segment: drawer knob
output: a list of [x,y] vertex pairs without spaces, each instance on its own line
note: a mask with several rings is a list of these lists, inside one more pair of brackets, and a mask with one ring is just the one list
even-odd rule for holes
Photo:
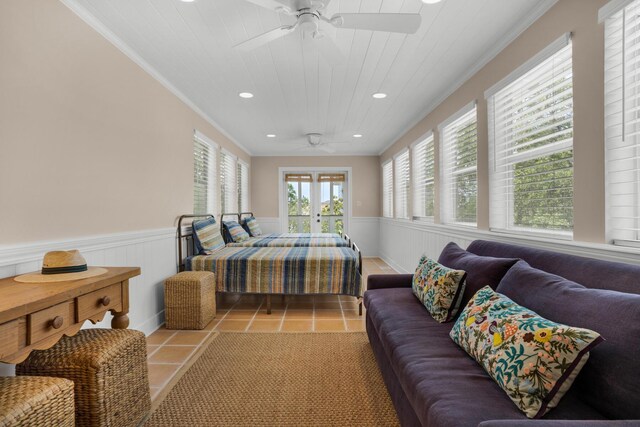
[[55,318],[51,320],[50,324],[52,328],[57,329],[61,328],[64,322],[64,321],[63,317],[59,316],[56,316]]
[[109,305],[111,301],[109,296],[104,296],[104,297],[100,299],[99,303],[104,306],[108,306]]

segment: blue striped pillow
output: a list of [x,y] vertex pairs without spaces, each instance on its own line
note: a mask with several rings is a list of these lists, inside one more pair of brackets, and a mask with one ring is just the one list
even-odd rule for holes
[[207,218],[209,219],[194,221],[192,224],[192,232],[196,250],[200,254],[209,254],[221,248],[226,247],[219,228],[216,224],[215,218]]
[[255,237],[259,236],[263,234],[261,229],[255,217],[251,217],[247,218],[245,222],[249,230],[248,230],[251,236]]
[[224,224],[228,231],[231,237],[234,242],[242,242],[249,239],[250,237],[249,235],[239,223],[235,221],[225,221]]

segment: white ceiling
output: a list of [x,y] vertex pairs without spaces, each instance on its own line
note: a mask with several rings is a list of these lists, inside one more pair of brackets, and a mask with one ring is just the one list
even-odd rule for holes
[[[116,43],[192,104],[253,155],[327,155],[323,151],[306,149],[303,134],[315,132],[324,134],[323,141],[336,143],[337,154],[378,154],[410,128],[447,95],[494,55],[555,1],[547,0],[446,0],[434,5],[425,5],[419,0],[332,0],[326,14],[354,12],[405,12],[422,14],[422,25],[416,34],[408,35],[324,27],[336,41],[346,59],[343,66],[331,68],[315,50],[304,52],[298,32],[249,53],[240,53],[233,45],[274,28],[292,22],[292,18],[261,8],[243,0],[197,0],[189,4],[178,0],[62,0],[89,22],[116,36]],[[249,100],[238,97],[238,92],[253,92],[256,96]],[[382,100],[373,99],[371,94],[384,91],[389,96]],[[274,139],[265,138],[270,133],[279,135]],[[361,139],[353,139],[352,134],[363,134]]]

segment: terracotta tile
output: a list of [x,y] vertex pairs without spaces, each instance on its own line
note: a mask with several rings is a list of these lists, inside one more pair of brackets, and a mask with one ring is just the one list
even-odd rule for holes
[[287,310],[285,313],[285,321],[293,319],[300,320],[309,320],[313,319],[313,310],[309,309],[310,310]]
[[342,309],[345,310],[354,310],[358,308],[358,303],[355,301],[342,301],[341,304]]
[[191,345],[196,346],[202,343],[207,336],[208,336],[209,332],[191,331],[178,331],[174,336],[167,341],[166,345]]
[[196,347],[194,346],[170,346],[164,345],[153,354],[149,359],[149,363],[182,363],[186,361]]
[[315,308],[316,310],[331,309],[340,309],[340,303],[338,302],[316,302],[315,304]]
[[160,345],[166,342],[171,336],[175,334],[175,330],[168,330],[163,328],[156,331],[146,338],[147,344],[156,345]]
[[215,327],[220,321],[220,316],[217,315],[212,321],[207,324],[203,330],[204,331],[209,331],[215,328]]
[[314,302],[338,302],[340,296],[336,295],[315,295],[314,298]]
[[274,332],[279,331],[281,324],[281,320],[257,320],[253,322],[249,328],[249,332]]
[[230,319],[234,320],[241,319],[251,319],[255,316],[256,312],[256,310],[237,310],[235,309],[226,314],[225,320]]
[[147,356],[149,356],[150,355],[160,347],[159,345],[151,345],[147,344]]
[[347,321],[346,319],[347,326],[347,330],[350,331],[365,331],[365,324],[364,320],[352,320],[348,319]]
[[311,320],[287,320],[286,317],[282,326],[282,331],[289,332],[311,332],[313,323]]
[[271,313],[272,314],[266,314],[266,309],[262,308],[264,309],[259,310],[255,318],[257,320],[261,319],[262,320],[271,320],[280,319],[284,316],[285,312],[284,310],[277,310],[273,309]]
[[260,302],[239,302],[239,303],[233,306],[232,310],[256,310],[263,304]]
[[287,306],[287,310],[294,309],[298,310],[301,309],[312,309],[314,305],[313,301],[292,301],[294,302],[290,302]]
[[216,326],[216,330],[221,331],[245,331],[251,319],[239,319],[237,320],[223,320]]
[[343,314],[345,319],[359,319],[364,318],[364,311],[362,316],[360,316],[358,310],[356,309],[352,310],[343,310]]
[[338,309],[328,309],[326,310],[319,310],[315,311],[315,318],[318,319],[343,319],[342,310]]
[[322,332],[345,332],[345,327],[343,319],[337,320],[326,320],[322,319],[315,321],[315,331]]
[[176,365],[160,364],[148,363],[149,381],[150,387],[160,387],[164,385],[177,371],[180,367],[180,365]]

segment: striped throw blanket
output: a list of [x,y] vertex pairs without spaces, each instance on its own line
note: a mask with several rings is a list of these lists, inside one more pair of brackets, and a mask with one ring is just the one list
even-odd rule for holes
[[339,237],[322,238],[316,237],[280,238],[258,237],[240,242],[227,244],[228,247],[348,247],[349,243],[345,240]]
[[227,292],[275,294],[338,294],[362,297],[361,279],[358,269],[358,256],[352,249],[343,247],[279,247],[259,248],[227,247],[217,251],[210,255],[200,255],[187,258],[186,263],[187,270],[204,271],[213,271],[216,275],[217,292]]

